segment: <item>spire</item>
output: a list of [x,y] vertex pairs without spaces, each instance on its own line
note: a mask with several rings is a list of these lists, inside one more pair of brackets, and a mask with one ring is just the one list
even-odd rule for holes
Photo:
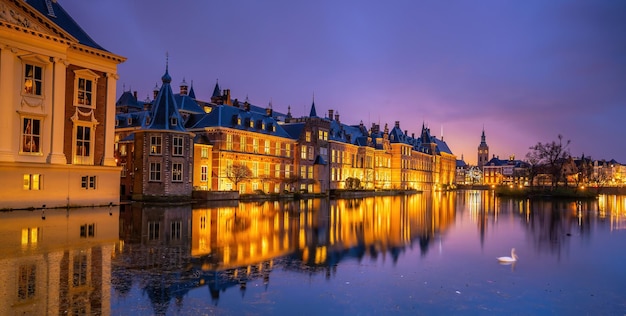
[[309,117],[317,117],[315,106],[314,95],[313,93],[313,98],[311,107]]
[[216,83],[213,92],[212,97],[221,97],[221,90],[219,86],[218,80],[216,78]]
[[193,87],[193,80],[191,80],[191,83],[188,95],[193,99],[196,99],[195,93]]
[[481,137],[481,141],[480,145],[486,145],[484,146],[488,145],[486,143],[486,138],[484,129],[484,125],[483,128]]
[[162,77],[162,85],[156,96],[150,111],[149,121],[146,124],[146,129],[171,130],[184,132],[186,131],[182,124],[182,120],[170,85],[171,79],[168,72],[168,67],[166,63],[166,69],[165,73]]

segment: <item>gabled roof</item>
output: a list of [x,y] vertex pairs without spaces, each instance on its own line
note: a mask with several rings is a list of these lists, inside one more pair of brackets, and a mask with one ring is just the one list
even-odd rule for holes
[[57,1],[35,0],[29,0],[27,1],[23,1],[38,11],[47,18],[68,33],[82,44],[99,50],[106,51],[103,47],[96,43],[74,20],[60,5]]
[[284,129],[290,136],[290,138],[298,140],[306,124],[305,122],[298,122],[296,123],[288,123],[280,125],[284,128]]
[[180,115],[178,109],[170,84],[172,82],[166,66],[166,71],[162,78],[163,83],[159,92],[153,103],[150,113],[149,123],[146,124],[145,129],[168,130],[186,132]]

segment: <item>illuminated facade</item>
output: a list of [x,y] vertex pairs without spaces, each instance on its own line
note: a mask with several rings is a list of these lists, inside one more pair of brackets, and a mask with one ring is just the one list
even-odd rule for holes
[[123,57],[110,53],[93,41],[60,6],[56,1],[44,0],[29,1],[1,0],[0,5],[0,101],[0,125],[3,129],[3,136],[0,140],[0,174],[3,180],[0,185],[1,208],[55,207],[62,206],[102,205],[119,202],[119,169],[116,165],[113,150],[117,65],[125,61]]

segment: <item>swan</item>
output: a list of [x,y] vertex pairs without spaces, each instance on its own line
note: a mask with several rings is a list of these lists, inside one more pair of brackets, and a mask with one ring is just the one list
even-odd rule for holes
[[501,263],[513,263],[517,261],[518,257],[515,252],[515,248],[512,248],[511,251],[511,257],[504,256],[502,257],[498,257],[497,260]]

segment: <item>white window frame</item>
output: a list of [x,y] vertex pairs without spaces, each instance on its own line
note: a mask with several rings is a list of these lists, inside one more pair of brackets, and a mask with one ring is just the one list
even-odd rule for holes
[[[73,129],[72,145],[73,149],[72,151],[73,161],[74,164],[90,165],[94,165],[94,155],[95,147],[94,145],[96,125],[90,122],[79,121],[75,121]],[[82,130],[83,139],[78,139],[78,134],[79,130]],[[85,139],[85,130],[89,128],[89,137]]]
[[[73,102],[74,106],[78,106],[90,108],[96,108],[97,84],[98,79],[100,76],[96,73],[88,69],[74,70],[75,77],[74,84],[74,91]],[[91,91],[88,91],[86,86],[90,81],[91,87]],[[81,82],[84,82],[85,86],[81,89]],[[82,91],[84,96],[82,99],[80,96]],[[88,98],[88,102],[82,101]],[[85,97],[88,95],[90,98]]]
[[[31,57],[23,61],[22,73],[23,81],[22,79],[23,85],[21,91],[22,95],[31,97],[44,98],[45,68],[45,63],[39,60],[39,58]],[[36,71],[38,67],[40,70],[40,78],[36,78]],[[32,67],[32,72],[30,75],[27,73],[27,69],[29,66]],[[37,93],[37,84],[39,84],[39,93]],[[27,90],[27,83],[30,86]]]
[[181,136],[172,136],[172,155],[175,156],[183,156],[184,150],[184,138]]
[[149,181],[152,182],[160,182],[162,181],[161,172],[161,162],[150,162],[149,165]]
[[183,163],[172,163],[172,182],[183,182]]
[[150,138],[150,155],[162,155],[163,148],[162,135],[151,135]]
[[[20,138],[19,153],[27,155],[43,155],[42,145],[44,124],[44,117],[42,116],[33,115],[25,113],[20,115]],[[38,128],[39,132],[37,135],[33,130],[33,124],[37,120],[39,125]],[[29,119],[30,126],[24,121]],[[31,131],[27,131],[28,128]],[[33,149],[34,146],[37,149]]]

